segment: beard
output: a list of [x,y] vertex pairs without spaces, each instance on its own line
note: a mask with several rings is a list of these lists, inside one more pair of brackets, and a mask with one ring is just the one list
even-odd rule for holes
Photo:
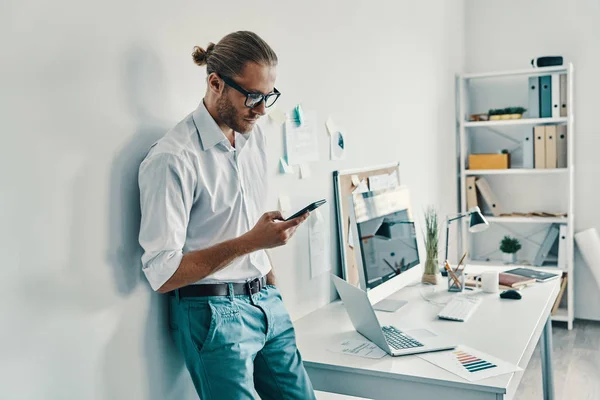
[[226,94],[225,92],[217,101],[217,111],[220,121],[235,131],[241,133],[249,133],[253,129],[255,125],[244,119],[247,118],[256,118],[252,116],[245,117],[240,114]]

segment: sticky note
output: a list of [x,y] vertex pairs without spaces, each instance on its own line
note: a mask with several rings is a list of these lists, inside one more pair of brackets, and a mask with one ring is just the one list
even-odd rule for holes
[[294,172],[293,168],[287,164],[287,163],[283,157],[280,157],[280,173],[285,174],[293,174]]
[[274,124],[279,126],[285,122],[286,118],[286,114],[282,111],[279,109],[274,107],[269,113],[268,116],[269,118],[273,123]]
[[324,219],[319,209],[317,209],[313,211],[315,215],[318,222],[323,222],[324,220]]
[[326,122],[326,127],[329,135],[333,135],[337,130],[333,121],[331,117],[329,117]]
[[306,179],[310,177],[311,176],[311,172],[309,166],[306,164],[302,164],[300,167],[300,178],[302,179]]
[[318,224],[323,222],[324,220],[322,215],[318,209],[312,211],[310,216],[311,220],[311,224],[313,228],[314,227]]
[[355,186],[359,186],[360,184],[360,180],[358,176],[359,175],[352,175],[351,178],[352,184]]
[[302,108],[300,104],[298,104],[294,109],[295,116],[296,122],[298,126],[302,126],[304,122],[304,116]]
[[279,198],[278,202],[279,204],[279,211],[283,213],[288,212],[291,208],[290,200],[288,196],[284,195],[280,195]]

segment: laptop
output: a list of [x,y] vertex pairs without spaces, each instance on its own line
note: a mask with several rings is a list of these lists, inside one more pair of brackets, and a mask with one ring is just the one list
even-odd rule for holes
[[403,331],[392,326],[381,326],[366,292],[352,285],[333,274],[332,279],[356,330],[365,337],[392,356],[399,356],[452,349],[457,346],[453,342],[427,329],[414,329]]

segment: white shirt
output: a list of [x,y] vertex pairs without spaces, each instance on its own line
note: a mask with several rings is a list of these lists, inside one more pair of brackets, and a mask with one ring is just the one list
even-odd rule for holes
[[[240,236],[252,228],[265,211],[265,201],[267,193],[267,161],[265,136],[257,125],[250,134],[235,133],[235,149],[231,145],[202,102],[195,111],[190,114],[151,147],[139,170],[140,201],[142,214],[139,241],[144,251],[142,258],[143,270],[153,289],[158,290],[176,271],[185,253],[206,248]],[[269,273],[271,266],[265,252],[261,250],[235,259],[233,263],[196,283],[240,282]]]

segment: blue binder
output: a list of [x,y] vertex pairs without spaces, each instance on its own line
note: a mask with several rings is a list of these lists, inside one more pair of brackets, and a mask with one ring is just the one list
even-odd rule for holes
[[552,100],[551,79],[551,75],[545,76],[539,76],[539,96],[540,118],[552,118]]

